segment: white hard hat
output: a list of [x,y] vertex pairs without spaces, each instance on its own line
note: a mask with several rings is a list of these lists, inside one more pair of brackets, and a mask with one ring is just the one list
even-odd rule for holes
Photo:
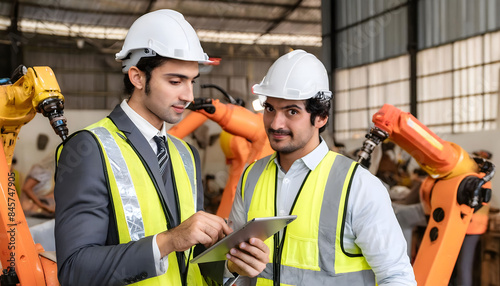
[[255,84],[252,89],[253,93],[260,96],[273,97],[294,100],[303,100],[311,98],[317,95],[321,96],[325,99],[330,99],[333,94],[329,90],[329,82],[327,72],[323,64],[313,55],[302,50],[295,50],[282,56],[277,60],[273,64],[270,68],[260,84]]
[[196,61],[202,63],[210,62],[207,54],[203,51],[198,37],[194,29],[184,18],[182,14],[176,11],[167,9],[163,9],[148,13],[140,17],[133,23],[128,32],[121,51],[116,54],[116,61],[122,61],[122,72],[127,73],[129,68],[137,64],[141,57],[150,57],[158,55],[165,57],[188,61]]

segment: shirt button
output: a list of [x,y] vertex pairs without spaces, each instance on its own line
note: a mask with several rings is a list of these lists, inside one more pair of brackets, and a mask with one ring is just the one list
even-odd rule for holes
[[284,210],[280,210],[279,214],[281,215],[279,216],[284,216],[285,215],[285,211]]
[[287,179],[286,177],[283,181],[284,183],[288,183],[289,181],[288,177]]

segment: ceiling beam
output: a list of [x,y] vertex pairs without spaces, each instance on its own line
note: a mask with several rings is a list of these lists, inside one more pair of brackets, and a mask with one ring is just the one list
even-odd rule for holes
[[295,4],[283,13],[279,18],[272,22],[270,26],[266,29],[266,32],[262,33],[255,41],[254,43],[257,43],[258,39],[259,39],[263,36],[270,33],[273,30],[281,23],[285,21],[284,20],[300,6],[303,1],[304,0],[298,0]]
[[[132,17],[137,18],[145,13],[140,12],[135,13],[133,12],[106,11],[90,9],[80,9],[68,7],[63,7],[51,4],[52,5],[41,5],[37,3],[29,2],[22,2],[20,5],[30,7],[43,8],[62,11],[78,13],[83,13],[109,15]],[[263,16],[261,17],[244,17],[230,16],[210,15],[199,13],[189,13],[180,11],[186,17],[194,17],[214,19],[242,20],[240,19],[262,21],[283,22],[283,15],[276,19]],[[229,3],[233,5],[270,6],[275,7],[286,8],[285,14],[285,18],[300,6],[296,4],[292,5],[276,4],[277,5],[261,2],[255,3],[246,1],[240,2],[221,0],[212,2],[217,2]],[[290,22],[304,24],[320,24],[320,20],[316,21],[296,19],[294,20],[287,20]],[[157,0],[150,0],[146,8],[146,13],[149,12]],[[300,7],[301,9],[308,10],[316,10],[320,8],[304,7]],[[12,3],[8,0],[0,0],[0,3]],[[297,2],[303,2],[301,0]]]
[[[205,18],[208,19],[213,19],[234,20],[243,20],[252,21],[269,22],[273,22],[273,23],[278,21],[278,19],[259,18],[255,17],[244,17],[246,18],[238,17],[223,17],[207,15],[200,16],[196,15],[188,14],[184,14],[185,18],[194,17],[201,19]],[[321,25],[321,21],[303,20],[290,20],[286,19],[284,20],[280,20],[279,23],[283,23],[287,22],[301,24],[312,24]],[[273,30],[275,27],[274,25]],[[267,30],[266,33],[268,33]]]
[[[290,4],[274,3],[267,1],[248,1],[242,0],[238,1],[230,0],[210,0],[210,2],[219,3],[226,3],[234,5],[234,4],[238,4],[254,6],[260,5],[259,6],[277,7],[289,9],[294,7],[297,4]],[[320,9],[321,5],[317,6],[304,6],[304,8],[316,9]]]

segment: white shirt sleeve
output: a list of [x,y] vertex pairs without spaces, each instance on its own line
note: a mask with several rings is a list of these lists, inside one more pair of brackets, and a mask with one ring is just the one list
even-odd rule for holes
[[395,216],[387,190],[383,185],[379,179],[360,166],[357,170],[354,176],[349,197],[344,240],[346,249],[354,249],[354,243],[362,250],[363,255],[374,272],[377,280],[378,285],[417,285],[415,279],[413,269],[406,251],[407,245],[399,225]]
[[[245,206],[241,194],[241,177],[238,184],[233,202],[232,208],[229,217],[229,223],[233,230],[240,229],[247,221],[247,215],[245,211]],[[238,285],[243,286],[250,285],[250,278],[245,276],[239,276],[237,277]],[[225,284],[226,280],[232,276],[234,277],[231,272],[227,269],[227,263],[225,264],[224,279]]]
[[156,272],[157,276],[163,275],[167,271],[168,267],[168,255],[162,258],[160,252],[159,247],[156,240],[157,234],[153,236],[152,244],[153,252],[155,264]]
[[241,195],[241,185],[242,181],[240,177],[240,179],[235,194],[231,211],[229,217],[229,225],[230,223],[232,229],[234,230],[239,229],[247,222],[247,215],[245,211],[245,208],[242,196]]

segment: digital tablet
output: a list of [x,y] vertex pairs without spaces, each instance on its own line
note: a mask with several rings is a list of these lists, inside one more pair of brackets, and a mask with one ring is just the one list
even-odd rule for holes
[[248,241],[252,237],[258,238],[263,241],[282,229],[291,222],[296,219],[297,215],[289,215],[287,216],[266,217],[260,218],[255,218],[247,222],[243,227],[236,231],[234,231],[195,257],[189,262],[194,263],[202,263],[216,261],[227,260],[226,255],[230,249],[236,247],[239,243]]

